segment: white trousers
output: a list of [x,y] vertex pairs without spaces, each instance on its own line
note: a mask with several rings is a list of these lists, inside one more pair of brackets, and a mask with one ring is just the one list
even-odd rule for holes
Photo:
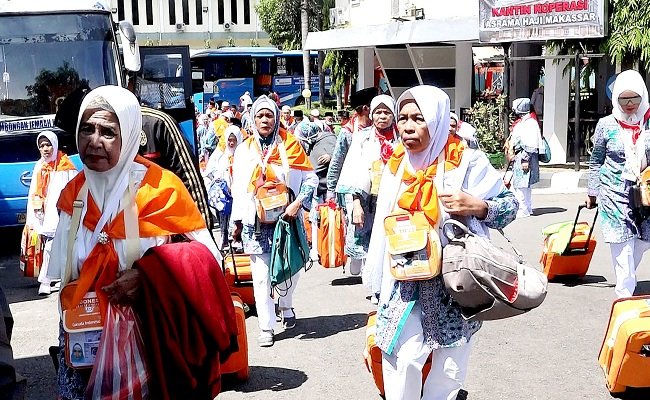
[[416,304],[406,321],[392,355],[388,355],[382,352],[383,358],[382,365],[386,400],[455,400],[466,378],[472,341],[459,347],[436,349],[432,355],[432,365],[423,387],[422,382],[422,371],[430,352],[424,341],[421,318],[420,306]]
[[[364,265],[365,265],[365,258],[360,259],[349,257],[349,271],[352,276],[356,276],[360,275]],[[345,195],[346,207],[346,217],[349,221],[346,221],[348,227],[352,226],[352,223],[354,204],[353,196],[348,194]]]
[[[272,296],[269,278],[269,267],[271,254],[251,255],[251,268],[256,306],[258,317],[258,323],[261,330],[272,331],[276,325],[275,304],[274,297],[270,297]],[[291,278],[291,280],[283,284],[277,285],[284,294],[286,291],[286,296],[279,296],[275,294],[279,299],[278,301],[280,309],[285,317],[293,316],[293,294],[297,285],[300,276],[300,272]]]
[[514,188],[514,193],[519,203],[519,209],[517,213],[517,217],[527,217],[531,215],[533,211],[532,206],[532,188]]
[[52,281],[47,275],[50,258],[52,247],[53,239],[49,238],[47,239],[43,238],[46,240],[44,247],[42,258],[42,263],[38,278],[38,282],[46,285],[50,285]]
[[615,293],[618,298],[633,296],[637,283],[636,270],[641,262],[643,255],[650,247],[650,242],[646,242],[636,238],[634,238],[622,243],[610,243],[611,254],[616,276],[616,282]]

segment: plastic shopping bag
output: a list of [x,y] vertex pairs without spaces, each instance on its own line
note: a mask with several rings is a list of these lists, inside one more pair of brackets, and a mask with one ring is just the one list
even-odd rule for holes
[[97,354],[85,395],[86,399],[99,400],[145,400],[149,395],[148,384],[150,376],[145,359],[145,353],[143,347],[143,340],[136,316],[131,307],[120,307],[110,304],[107,312],[103,334],[97,350]]

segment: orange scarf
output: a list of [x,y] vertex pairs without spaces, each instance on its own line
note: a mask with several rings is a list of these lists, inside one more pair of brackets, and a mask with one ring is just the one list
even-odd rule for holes
[[[401,181],[409,185],[398,200],[397,205],[402,209],[409,211],[423,211],[432,227],[438,223],[440,213],[438,206],[437,190],[433,180],[436,175],[438,160],[424,170],[417,171],[414,175],[405,169]],[[455,135],[449,135],[447,143],[445,147],[445,171],[449,171],[456,168],[460,165],[465,145],[461,138]],[[395,150],[391,158],[388,162],[389,170],[396,175],[405,153],[404,147],[401,143]]]
[[36,183],[34,196],[33,198],[35,209],[41,209],[45,202],[49,186],[51,174],[55,172],[74,170],[77,169],[67,156],[62,151],[58,151],[57,158],[56,160],[43,164],[39,172],[36,177]]
[[[140,238],[174,235],[206,228],[205,222],[186,188],[174,174],[137,155],[135,161],[147,167],[147,171],[136,195]],[[77,287],[71,304],[78,304],[88,291],[96,291],[99,299],[102,316],[107,312],[108,298],[101,288],[115,281],[119,267],[119,259],[112,240],[125,239],[124,211],[120,211],[116,217],[105,226],[104,231],[110,239],[106,244],[96,244],[81,267]],[[83,171],[68,184],[62,193],[57,207],[72,216],[73,204],[86,179]],[[101,216],[101,212],[89,192],[87,210],[83,222],[84,226],[93,232]]]
[[[313,171],[313,167],[308,157],[303,148],[293,135],[287,132],[284,128],[280,128],[279,135],[283,142],[286,150],[287,158],[290,168],[305,171]],[[266,181],[278,180],[272,168],[266,168],[266,171],[262,171],[262,167],[258,164],[255,168],[250,181],[248,191],[253,192]],[[267,165],[275,165],[282,166],[282,161],[278,147],[273,145],[272,152],[268,159]],[[249,147],[253,146],[257,147],[256,151],[262,152],[252,135],[245,142]]]

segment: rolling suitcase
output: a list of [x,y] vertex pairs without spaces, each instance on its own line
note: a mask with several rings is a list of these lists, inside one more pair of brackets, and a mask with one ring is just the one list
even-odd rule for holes
[[246,319],[242,300],[236,293],[231,294],[236,314],[236,320],[238,331],[237,339],[238,343],[238,350],[230,355],[221,366],[221,374],[234,374],[237,380],[243,381],[247,381],[249,377],[248,350],[247,334],[246,329]]
[[254,292],[253,287],[250,255],[244,254],[236,254],[234,250],[232,241],[229,246],[228,254],[224,255],[224,265],[223,270],[226,281],[231,291],[236,293],[240,296],[244,303],[250,306],[255,304]]
[[599,356],[599,363],[605,374],[608,389],[612,393],[623,393],[628,388],[650,388],[650,296],[639,296],[635,297],[617,299],[613,304],[609,323]]
[[319,219],[318,238],[318,245],[319,263],[325,268],[333,268],[345,266],[347,261],[347,256],[344,251],[345,243],[345,220],[342,208],[337,206],[335,202],[332,201],[318,206]]
[[[382,397],[385,395],[383,378],[382,363],[382,352],[380,348],[376,346],[375,338],[376,332],[376,312],[372,311],[369,315],[366,330],[366,343],[363,355],[366,367],[373,376],[376,386]],[[431,365],[431,354],[424,365],[422,377],[423,383],[428,375]]]
[[[585,276],[588,270],[597,242],[593,236],[593,232],[598,214],[596,211],[592,225],[586,222],[578,222],[580,213],[586,206],[580,205],[571,229],[570,240],[565,249],[560,253],[553,252],[552,249],[556,240],[562,240],[559,232],[548,235],[545,239],[544,246],[540,262],[549,281],[560,276],[573,276],[580,277]],[[567,223],[553,225],[558,227]],[[545,230],[551,228],[552,226],[545,228]]]

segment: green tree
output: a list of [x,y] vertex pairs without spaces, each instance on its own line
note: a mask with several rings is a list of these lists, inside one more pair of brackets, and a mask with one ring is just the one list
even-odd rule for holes
[[592,52],[603,52],[611,58],[612,63],[621,64],[624,68],[631,67],[638,62],[644,66],[646,70],[650,70],[650,8],[647,4],[647,0],[609,0],[608,36],[602,39],[587,39],[555,41],[551,42],[551,47],[557,50],[559,54],[570,54]]
[[64,62],[62,66],[53,71],[43,69],[35,78],[34,84],[26,86],[27,95],[30,96],[31,106],[34,113],[52,113],[56,112],[56,100],[67,95],[74,90],[83,84],[88,85],[88,81],[80,78],[79,74],[68,62]]

